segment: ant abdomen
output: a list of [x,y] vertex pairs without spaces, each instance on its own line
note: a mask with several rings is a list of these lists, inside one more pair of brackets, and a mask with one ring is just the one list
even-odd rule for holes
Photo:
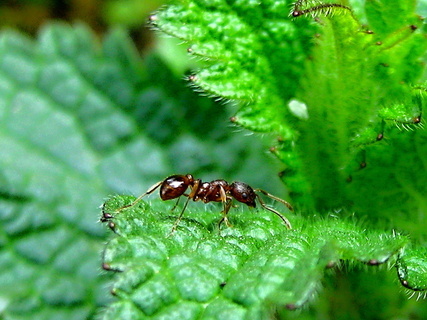
[[162,200],[167,200],[174,199],[183,195],[189,186],[193,184],[194,180],[192,175],[173,175],[164,180],[161,185],[160,190],[160,196]]
[[247,184],[242,182],[234,181],[230,186],[230,194],[238,201],[244,203],[249,206],[252,207],[256,207],[256,203],[255,201],[257,197],[257,196],[254,190]]

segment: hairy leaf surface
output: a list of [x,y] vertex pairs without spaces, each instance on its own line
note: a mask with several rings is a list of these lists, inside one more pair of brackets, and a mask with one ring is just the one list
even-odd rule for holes
[[293,218],[296,229],[288,230],[275,215],[263,210],[256,212],[238,208],[229,214],[234,227],[218,229],[219,211],[201,211],[190,207],[176,231],[170,234],[177,214],[168,211],[168,204],[155,199],[150,206],[145,201],[117,213],[117,209],[132,202],[131,197],[113,197],[102,206],[104,214],[109,213],[113,215],[108,224],[115,234],[105,248],[103,257],[105,269],[118,272],[112,292],[119,299],[105,312],[104,319],[122,318],[151,319],[178,317],[182,319],[221,319],[225,316],[234,319],[266,319],[272,317],[276,308],[293,310],[307,304],[318,290],[326,269],[339,265],[344,261],[356,266],[363,264],[377,266],[394,259],[409,240],[404,236],[376,231],[366,231],[350,222],[334,218],[316,219],[305,224],[301,218]]

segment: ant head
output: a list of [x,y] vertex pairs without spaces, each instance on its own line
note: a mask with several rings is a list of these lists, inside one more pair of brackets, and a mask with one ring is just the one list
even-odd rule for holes
[[238,181],[234,182],[230,185],[230,192],[231,196],[235,198],[238,201],[246,204],[251,207],[256,207],[256,203],[255,201],[257,197],[257,196],[254,190],[248,185],[242,182],[236,182]]

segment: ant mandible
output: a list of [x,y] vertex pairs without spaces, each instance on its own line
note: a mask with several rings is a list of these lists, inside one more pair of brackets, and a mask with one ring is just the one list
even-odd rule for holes
[[[229,228],[231,225],[228,220],[227,215],[232,205],[233,198],[238,201],[247,205],[256,208],[256,199],[263,208],[272,212],[281,218],[288,229],[292,229],[291,224],[287,218],[274,209],[266,205],[262,198],[255,192],[259,192],[285,205],[289,210],[293,211],[292,207],[288,202],[269,193],[261,189],[254,189],[245,183],[236,181],[230,184],[224,180],[220,179],[209,182],[203,182],[199,179],[194,179],[191,174],[184,175],[172,175],[150,187],[146,192],[141,195],[130,204],[117,209],[117,213],[136,204],[144,197],[151,194],[160,187],[160,198],[164,201],[179,198],[172,210],[176,207],[181,196],[188,197],[180,214],[174,224],[171,233],[175,231],[179,223],[190,200],[208,202],[223,202],[223,217],[219,223],[219,227],[224,221]],[[113,216],[105,212],[103,219],[107,220]],[[189,187],[190,193],[185,193]]]

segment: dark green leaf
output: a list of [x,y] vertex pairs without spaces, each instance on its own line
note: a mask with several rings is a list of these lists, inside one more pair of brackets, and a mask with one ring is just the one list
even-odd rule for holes
[[[3,151],[0,161],[0,269],[2,311],[7,319],[86,319],[94,316],[96,308],[108,301],[105,275],[100,276],[101,262],[99,256],[105,233],[97,222],[97,207],[109,194],[127,191],[140,192],[144,188],[174,171],[199,172],[210,170],[212,175],[218,178],[234,175],[248,176],[247,167],[263,165],[254,181],[262,181],[270,165],[258,150],[264,148],[262,142],[246,139],[244,143],[237,135],[233,139],[217,127],[227,128],[225,110],[206,98],[197,97],[183,81],[175,78],[159,59],[152,57],[143,62],[124,31],[114,30],[100,44],[92,32],[82,25],[71,27],[64,24],[53,24],[43,29],[35,41],[15,32],[5,31],[0,34],[0,146]],[[245,164],[248,157],[254,160]]]

